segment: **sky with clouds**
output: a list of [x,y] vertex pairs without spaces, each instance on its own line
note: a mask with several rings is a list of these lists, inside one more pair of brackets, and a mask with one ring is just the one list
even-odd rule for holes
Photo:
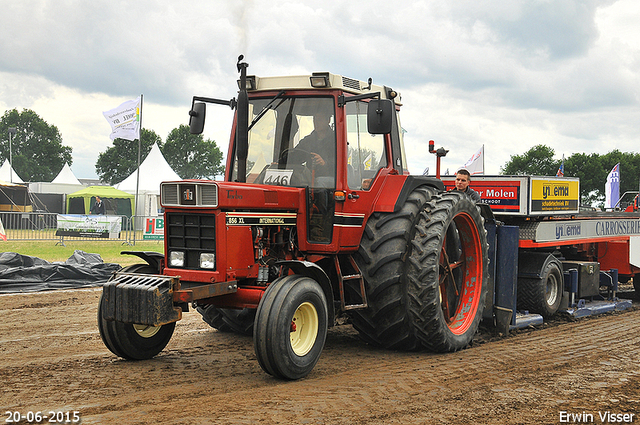
[[[180,2],[165,0],[131,2],[108,0],[0,0],[0,111],[29,108],[62,132],[63,144],[74,148],[72,169],[78,178],[94,178],[97,155],[111,146],[109,125],[101,113],[143,93],[143,126],[158,133],[164,140],[172,129],[187,123],[192,95],[230,99],[236,95],[237,55],[244,54],[250,73],[261,76],[284,75],[328,71],[364,81],[371,77],[375,83],[391,86],[402,94],[402,118],[410,172],[420,174],[427,167],[435,171],[435,157],[427,152],[430,138],[450,151],[441,166],[453,172],[484,145],[486,174],[497,174],[512,155],[521,154],[537,144],[552,146],[558,159],[579,152],[639,151],[640,142],[640,3],[636,0],[535,0],[379,1],[232,1]],[[215,141],[226,154],[232,116],[231,109],[222,106],[209,108],[204,136]]]

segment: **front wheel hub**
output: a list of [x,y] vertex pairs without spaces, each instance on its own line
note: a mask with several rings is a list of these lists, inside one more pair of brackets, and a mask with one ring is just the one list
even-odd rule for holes
[[297,309],[291,321],[290,338],[291,346],[295,354],[299,356],[304,356],[311,350],[317,338],[319,322],[318,314],[313,304],[304,301]]

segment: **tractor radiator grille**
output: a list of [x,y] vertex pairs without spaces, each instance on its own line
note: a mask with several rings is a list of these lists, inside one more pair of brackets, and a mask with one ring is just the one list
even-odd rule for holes
[[163,206],[192,206],[197,207],[201,206],[214,207],[218,207],[218,187],[215,183],[203,182],[205,183],[185,182],[170,182],[161,184],[161,198]]
[[162,203],[166,205],[179,205],[178,186],[177,184],[173,184],[169,185],[162,185]]
[[185,263],[184,268],[191,269],[199,269],[199,259],[201,253],[215,253],[215,214],[209,214],[166,213],[165,228],[168,253],[172,251],[183,251],[185,254]]

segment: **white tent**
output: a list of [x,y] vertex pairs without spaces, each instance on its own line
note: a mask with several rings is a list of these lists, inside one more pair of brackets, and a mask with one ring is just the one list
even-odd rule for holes
[[59,173],[51,183],[60,184],[72,184],[79,185],[81,184],[72,171],[66,162],[62,169]]
[[[160,182],[167,181],[181,180],[179,176],[173,170],[167,162],[156,143],[155,142],[151,150],[139,167],[139,186],[138,190],[139,198],[136,202],[136,215],[141,216],[153,216],[157,215],[159,206],[158,197],[160,193]],[[115,186],[118,189],[132,194],[136,194],[137,177],[137,171],[134,171],[131,175]]]
[[0,168],[0,180],[4,180],[5,182],[18,183],[25,183],[16,173],[12,168],[10,164],[8,159],[5,159],[4,163]]

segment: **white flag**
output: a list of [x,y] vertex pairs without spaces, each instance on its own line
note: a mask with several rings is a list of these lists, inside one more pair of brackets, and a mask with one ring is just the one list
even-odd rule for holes
[[119,138],[133,141],[139,137],[140,121],[140,105],[141,99],[139,96],[137,99],[124,102],[116,108],[102,113],[111,126],[112,130],[110,136],[111,140]]
[[467,169],[471,175],[484,174],[484,144],[466,163],[461,167]]
[[609,174],[608,173],[607,180],[605,186],[605,208],[614,208],[618,201],[620,196],[620,168],[619,170],[620,162],[613,167],[613,168]]

